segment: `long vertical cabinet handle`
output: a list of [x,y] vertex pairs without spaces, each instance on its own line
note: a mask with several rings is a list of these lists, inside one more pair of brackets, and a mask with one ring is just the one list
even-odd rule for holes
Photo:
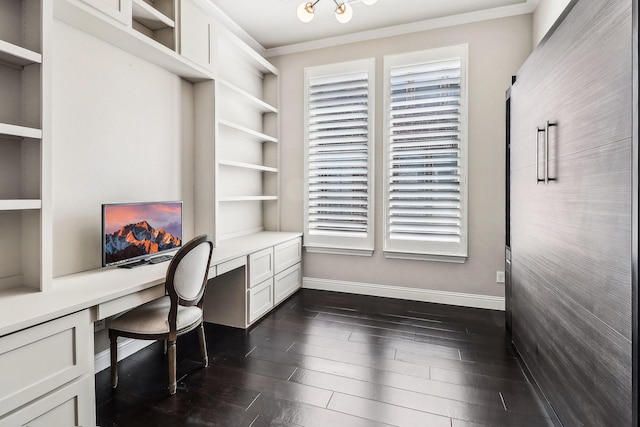
[[[536,137],[535,135],[536,141],[536,156],[535,163],[537,184],[541,182],[545,182],[545,178],[541,179],[539,176],[539,135],[542,131],[546,133],[546,129],[544,128],[536,127]],[[546,135],[545,137],[545,142],[546,140]]]
[[549,137],[550,133],[549,128],[557,125],[557,123],[553,123],[549,121],[546,121],[545,130],[544,128],[545,136],[545,163],[544,172],[545,170],[544,181],[546,185],[550,181],[555,181],[555,178],[549,178]]

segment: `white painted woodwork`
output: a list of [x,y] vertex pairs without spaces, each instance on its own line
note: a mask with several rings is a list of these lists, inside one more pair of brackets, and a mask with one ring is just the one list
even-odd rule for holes
[[218,274],[223,274],[247,265],[247,256],[242,256],[220,264],[217,266],[218,270]]
[[[131,0],[120,0],[119,7],[125,12],[117,15],[119,19],[105,19],[105,10],[113,10],[113,8],[103,8],[95,7],[103,1],[111,2],[111,0],[55,0],[55,18],[117,47],[136,56],[193,82],[201,81],[212,78],[210,71],[203,68],[184,58],[175,52],[176,40],[176,31],[172,28],[167,28],[154,31],[133,20]],[[153,4],[159,5],[159,0]]]
[[278,304],[295,292],[301,287],[302,283],[300,262],[277,274],[274,279],[274,304]]
[[52,0],[7,0],[0,3],[0,92],[3,96],[0,100],[0,231],[3,237],[0,242],[0,256],[4,259],[0,266],[0,290],[17,287],[38,290],[46,290],[51,282],[50,237],[50,198],[51,178],[50,174],[51,150],[48,134],[49,124],[50,87],[49,34],[52,21]]
[[248,322],[250,325],[272,309],[274,305],[273,290],[274,279],[272,277],[248,290]]
[[143,0],[132,0],[132,18],[151,30],[157,30],[165,28],[174,28],[175,24],[174,20],[165,15],[150,4]]
[[275,273],[280,273],[285,269],[301,261],[302,253],[302,239],[294,239],[292,240],[275,246],[274,251]]
[[93,340],[89,310],[85,310],[26,329],[0,338],[0,370],[3,374],[3,386],[0,390],[0,417],[26,404],[87,373],[92,371],[92,351],[87,350],[93,346]]
[[270,278],[274,275],[274,252],[273,248],[268,248],[249,255],[248,273],[249,279],[249,287],[253,288],[255,286]]
[[[196,209],[196,227],[198,232],[213,233],[216,243],[265,230],[276,232],[279,228],[279,181],[278,72],[276,68],[232,34],[220,26],[210,27],[206,18],[196,16],[192,20],[197,23],[194,30],[204,34],[205,30],[211,32],[207,40],[213,44],[213,56],[215,84],[201,83],[196,86],[196,175],[201,178],[196,184],[196,199],[203,209]],[[209,50],[205,44],[186,43],[191,35],[183,34],[183,47],[194,62],[205,64]],[[207,9],[197,0],[188,0],[181,5],[183,9],[194,9],[195,16]]]
[[132,0],[68,0],[70,4],[74,4],[79,7],[91,9],[100,12],[102,19],[107,18],[112,20],[120,24],[130,25],[131,21],[131,5]]
[[80,427],[95,426],[95,396],[93,371],[81,378],[29,404],[4,418],[0,418],[0,427],[29,427],[76,426]]
[[193,0],[182,0],[180,6],[180,52],[182,56],[209,70],[213,70],[214,64],[213,60],[214,56],[213,47],[214,39],[212,18]]

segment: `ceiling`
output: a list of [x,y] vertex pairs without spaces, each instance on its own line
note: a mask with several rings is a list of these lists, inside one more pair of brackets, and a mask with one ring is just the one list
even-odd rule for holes
[[449,20],[453,17],[470,19],[475,14],[477,20],[532,12],[539,0],[379,0],[374,5],[368,6],[357,0],[348,0],[353,9],[353,18],[348,24],[341,24],[334,18],[335,0],[320,0],[317,5],[314,19],[308,23],[303,23],[296,17],[296,8],[305,0],[208,0],[226,15],[264,48],[271,49],[334,37],[391,27],[395,27],[437,20]]

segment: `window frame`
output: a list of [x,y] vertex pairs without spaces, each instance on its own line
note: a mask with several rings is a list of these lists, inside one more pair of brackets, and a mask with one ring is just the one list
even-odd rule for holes
[[[468,123],[468,63],[468,44],[458,45],[400,54],[385,56],[383,67],[384,108],[383,125],[383,185],[384,211],[383,230],[384,234],[383,251],[386,258],[390,258],[464,263],[468,256]],[[460,69],[461,73],[460,112],[460,141],[459,145],[460,155],[459,165],[460,169],[460,242],[455,243],[402,240],[390,238],[390,178],[391,168],[390,164],[391,152],[391,93],[390,74],[393,67],[401,67],[445,60],[455,58],[461,61]]]
[[[308,67],[304,71],[304,174],[304,245],[307,252],[363,256],[371,256],[374,250],[375,226],[374,210],[375,206],[375,190],[374,186],[375,178],[375,153],[374,149],[375,133],[375,58]],[[309,127],[310,116],[309,97],[310,79],[351,74],[366,71],[368,83],[368,92],[367,96],[368,108],[368,130],[367,152],[368,156],[367,197],[368,202],[367,213],[367,237],[325,236],[311,234],[309,228],[309,155],[310,148]]]

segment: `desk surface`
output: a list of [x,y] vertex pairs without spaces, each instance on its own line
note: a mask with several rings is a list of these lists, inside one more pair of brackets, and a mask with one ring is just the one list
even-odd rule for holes
[[[33,291],[23,288],[7,289],[0,292],[0,336],[41,323],[155,286],[164,282],[168,263],[146,265],[133,269],[126,269],[111,267],[82,272],[53,279],[53,290],[45,292]],[[211,265],[214,266],[287,241],[300,237],[302,233],[276,232],[263,232],[224,241],[214,249]]]

